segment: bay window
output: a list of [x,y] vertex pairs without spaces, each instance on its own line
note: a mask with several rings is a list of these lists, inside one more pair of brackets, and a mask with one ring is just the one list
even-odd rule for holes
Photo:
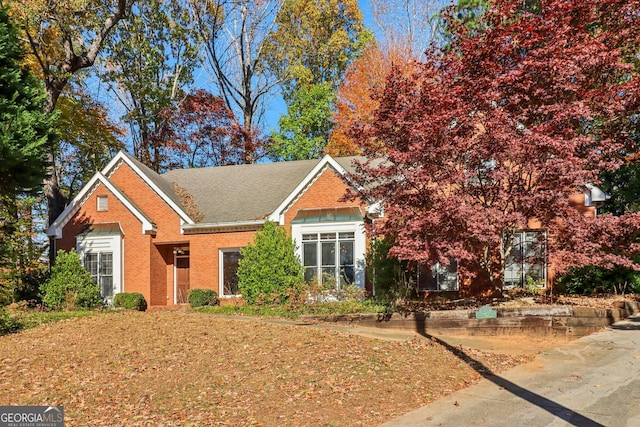
[[114,296],[113,275],[113,252],[85,252],[84,257],[84,263],[85,267],[89,272],[94,283],[99,284],[102,298],[110,298]]
[[338,287],[352,284],[355,280],[355,258],[354,254],[355,232],[319,232],[302,234],[302,254],[305,280],[309,282],[317,279],[321,283],[328,280],[334,281]]

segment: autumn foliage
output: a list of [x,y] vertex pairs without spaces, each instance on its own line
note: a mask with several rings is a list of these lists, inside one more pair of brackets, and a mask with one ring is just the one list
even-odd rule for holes
[[360,164],[360,181],[366,188],[361,195],[385,201],[386,225],[378,232],[394,236],[398,244],[391,252],[400,258],[447,264],[451,258],[459,261],[461,274],[478,278],[478,273],[500,289],[507,260],[513,248],[516,230],[531,228],[547,230],[549,260],[559,272],[570,266],[590,265],[640,267],[627,257],[638,250],[635,240],[640,219],[632,214],[619,217],[585,215],[585,207],[569,202],[587,183],[597,184],[600,171],[615,169],[636,146],[629,130],[637,126],[640,102],[637,54],[640,43],[640,1],[544,1],[534,10],[523,9],[521,1],[497,0],[484,12],[481,32],[471,32],[468,27],[451,18],[444,18],[452,35],[449,49],[427,51],[427,58],[410,77],[396,70],[391,73],[370,126],[359,134],[368,161]]
[[402,74],[410,74],[415,62],[409,53],[398,50],[382,50],[376,45],[371,45],[364,50],[363,54],[350,65],[339,88],[333,118],[334,127],[324,153],[334,156],[348,156],[360,154],[362,149],[359,139],[353,133],[354,129],[366,127],[373,123],[375,111],[380,105],[378,96],[384,89],[387,76],[393,69]]
[[261,139],[255,134],[246,135],[244,127],[238,123],[234,115],[222,99],[204,90],[199,90],[187,95],[176,109],[166,109],[164,124],[160,132],[152,138],[152,144],[160,148],[163,153],[163,162],[167,169],[244,164],[247,155],[246,150],[250,150],[249,154],[252,158],[259,159],[263,152]]

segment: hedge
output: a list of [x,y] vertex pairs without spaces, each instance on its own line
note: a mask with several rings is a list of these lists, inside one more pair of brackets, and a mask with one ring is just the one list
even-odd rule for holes
[[213,306],[219,304],[219,300],[217,292],[213,290],[209,289],[192,289],[189,293],[188,297],[188,301],[191,307],[193,308],[205,306]]
[[133,292],[128,293],[119,293],[115,295],[113,301],[114,307],[119,308],[123,308],[132,310],[145,311],[147,308],[147,303],[143,295],[139,293]]

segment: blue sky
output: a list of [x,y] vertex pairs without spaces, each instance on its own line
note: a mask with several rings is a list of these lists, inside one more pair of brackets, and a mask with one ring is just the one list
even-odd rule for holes
[[[277,130],[279,117],[286,113],[286,106],[282,98],[279,97],[274,99],[269,103],[266,111],[263,125],[264,125],[267,130]],[[371,5],[369,0],[359,0],[359,5],[364,17],[364,23],[367,28],[372,29],[374,28],[371,9]]]
[[[286,106],[281,97],[273,96],[271,99],[267,100],[264,113],[263,120],[261,124],[265,133],[269,133],[273,130],[277,130],[279,118],[286,112]],[[93,90],[96,90],[98,98],[102,99],[109,107],[115,121],[118,122],[122,113],[122,106],[114,99],[112,94],[107,91],[107,87],[95,78],[93,85]],[[359,0],[358,3],[363,14],[365,26],[373,31],[379,41],[383,36],[376,30],[373,19],[370,0]],[[202,69],[196,72],[194,88],[207,88],[215,93],[215,90],[205,70]],[[423,3],[431,5],[447,3],[451,0],[421,0],[429,3]],[[127,145],[132,144],[128,137]],[[417,4],[421,4],[419,0],[414,0]]]

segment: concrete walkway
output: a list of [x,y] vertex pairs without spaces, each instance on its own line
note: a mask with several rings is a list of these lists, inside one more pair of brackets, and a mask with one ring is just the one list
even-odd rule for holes
[[565,426],[570,425],[583,427],[596,426],[640,426],[640,314],[627,320],[616,323],[606,330],[582,338],[549,350],[539,355],[533,362],[516,367],[499,375],[487,375],[477,384],[384,424],[385,427],[445,426],[510,426]]

